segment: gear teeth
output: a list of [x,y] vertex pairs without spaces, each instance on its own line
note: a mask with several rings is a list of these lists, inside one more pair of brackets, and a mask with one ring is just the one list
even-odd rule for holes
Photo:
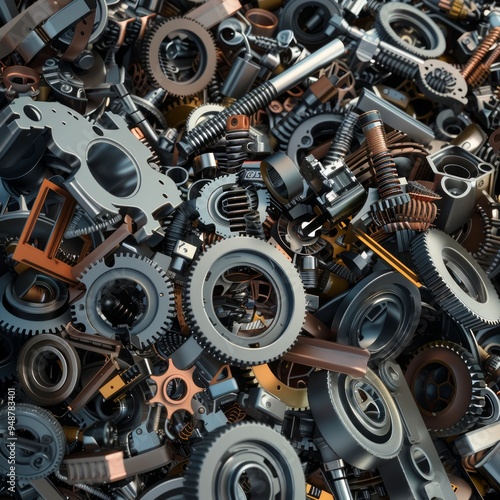
[[[451,290],[447,281],[441,274],[437,266],[433,260],[435,256],[431,254],[428,238],[431,233],[441,234],[443,238],[442,247],[444,247],[447,239],[451,242],[456,243],[450,236],[437,230],[433,229],[414,238],[411,245],[411,252],[415,266],[418,272],[426,286],[431,292],[438,303],[454,320],[461,324],[466,328],[476,330],[486,326],[493,326],[500,323],[500,303],[493,286],[489,287],[488,294],[488,298],[491,302],[490,306],[498,311],[499,317],[496,319],[487,318],[479,314],[465,303]],[[474,265],[475,259],[462,247],[460,247],[468,260],[475,269],[478,278],[482,281],[481,285],[486,289],[486,279],[491,284],[479,265]],[[477,273],[481,270],[481,274]]]

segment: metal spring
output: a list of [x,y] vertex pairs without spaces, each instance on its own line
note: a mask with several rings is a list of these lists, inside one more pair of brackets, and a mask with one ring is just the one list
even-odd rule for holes
[[353,137],[353,132],[359,116],[358,114],[351,110],[350,110],[337,130],[331,146],[329,150],[322,160],[323,165],[333,164],[337,160],[342,159],[349,153]]
[[381,8],[382,4],[379,0],[368,0],[366,4],[367,10],[370,12],[379,12],[377,11]]
[[[75,227],[80,219],[82,215],[81,213],[77,222],[74,226],[72,221],[64,234],[64,239],[70,239],[84,235],[86,235],[106,229],[122,220],[121,214],[117,214],[105,221],[98,223],[82,228],[76,229]],[[74,215],[77,216],[76,210]]]
[[[249,124],[247,119],[246,121],[248,125],[232,129],[228,129],[226,133],[226,155],[221,155],[218,159],[218,168],[222,173],[227,174],[238,173],[240,170],[243,164],[248,158],[248,145],[252,140],[249,131]],[[232,116],[228,118],[228,123],[232,120]]]
[[63,249],[59,248],[56,254],[56,259],[65,263],[69,265],[73,266],[78,262],[79,256],[79,255],[72,254],[63,250]]
[[126,325],[131,326],[137,317],[143,312],[144,306],[141,298],[129,293],[129,291],[133,291],[136,289],[130,286],[124,289],[122,294],[127,296],[125,301],[122,295],[118,296],[110,292],[110,298],[101,302],[102,314],[114,325]]
[[395,54],[381,51],[374,59],[377,65],[381,66],[388,69],[393,72],[400,75],[406,79],[413,80],[416,76],[418,72],[418,67],[415,65],[410,63],[403,58]]
[[482,84],[489,74],[491,66],[496,62],[500,55],[500,45],[497,46],[490,55],[485,62],[480,64],[471,74],[469,78],[468,82],[471,87],[476,87]]
[[438,210],[436,205],[432,202],[411,198],[410,202],[382,211],[375,211],[371,213],[374,221],[378,226],[382,226],[388,232],[392,232],[404,229],[409,229],[419,231],[425,231],[431,226],[437,216]]
[[179,432],[178,435],[179,439],[186,441],[190,438],[194,431],[194,426],[192,422],[188,422]]
[[461,72],[468,84],[470,76],[475,69],[479,64],[490,49],[500,36],[500,27],[495,27],[490,30],[487,36],[485,36],[472,55],[464,67]]
[[166,255],[171,256],[178,241],[183,239],[189,225],[189,218],[183,210],[177,210],[174,214],[166,219],[162,227],[165,231],[166,235],[162,243],[162,252]]
[[251,194],[243,188],[235,188],[228,192],[221,200],[221,205],[226,216],[230,223],[230,228],[232,232],[238,232],[246,230],[245,216],[247,213],[255,208],[256,204],[252,202]]
[[236,402],[231,405],[223,410],[224,413],[230,424],[238,422],[242,420],[246,417],[246,414],[239,404]]
[[191,131],[184,137],[182,142],[187,144],[192,149],[192,153],[196,155],[200,154],[206,148],[211,145],[222,136],[225,130],[227,117],[234,115],[243,115],[250,116],[260,109],[266,107],[273,99],[277,97],[277,91],[270,82],[264,82],[227,108],[213,117],[205,120]]
[[256,210],[252,210],[244,215],[244,219],[246,227],[246,234],[250,236],[254,236],[259,238],[265,241],[266,238],[263,226],[260,220],[260,213]]
[[437,72],[434,72],[427,75],[425,79],[427,84],[435,91],[442,94],[447,93],[450,88],[452,88],[453,84],[452,78],[454,80],[451,74],[447,72],[442,72],[442,74],[437,74]]
[[221,82],[215,75],[210,82],[207,88],[208,98],[209,102],[218,104],[222,101],[223,97],[221,93]]

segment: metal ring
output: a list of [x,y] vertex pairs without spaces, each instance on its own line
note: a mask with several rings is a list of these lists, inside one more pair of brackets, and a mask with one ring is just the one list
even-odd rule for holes
[[179,478],[169,479],[160,482],[152,486],[142,493],[138,498],[138,500],[184,500],[184,479],[180,476]]
[[331,325],[332,330],[337,332],[337,338],[338,342],[368,349],[370,353],[370,360],[374,361],[398,356],[408,345],[418,325],[421,311],[421,301],[418,288],[399,273],[391,271],[380,271],[370,275],[355,286],[347,295],[338,307]]
[[250,498],[272,499],[270,498],[294,499],[303,498],[305,489],[305,481],[300,461],[295,451],[286,439],[269,427],[256,423],[242,422],[209,434],[200,444],[190,458],[190,462],[185,477],[185,493],[188,500],[235,498],[246,498],[245,489],[249,490]]
[[43,406],[51,406],[61,403],[72,393],[80,378],[80,359],[75,349],[63,339],[55,335],[47,334],[30,339],[24,346],[19,354],[17,365],[19,380],[24,391],[33,401]]
[[340,457],[350,464],[361,469],[370,469],[398,455],[403,445],[403,429],[398,410],[387,388],[374,372],[368,369],[365,376],[359,380],[336,372],[319,371],[312,374],[309,379],[308,392],[310,407],[318,428],[326,442]]
[[[238,236],[221,241],[208,248],[200,257],[191,270],[189,281],[185,291],[184,300],[186,307],[186,316],[196,339],[211,354],[222,360],[241,366],[249,366],[266,363],[278,358],[293,345],[301,329],[305,315],[305,295],[300,276],[296,268],[278,249],[263,241],[250,237]],[[249,320],[250,329],[245,327],[245,321],[239,324],[237,320],[226,326],[221,320],[221,316],[230,312],[224,310],[224,302],[255,297],[256,287],[260,288],[260,293],[269,294],[266,298],[260,294],[255,304],[254,315]],[[232,288],[228,270],[236,276],[248,276],[247,285],[243,285],[229,297],[224,298],[224,294]],[[245,311],[245,304],[241,303],[239,311]],[[219,302],[214,305],[214,296]]]

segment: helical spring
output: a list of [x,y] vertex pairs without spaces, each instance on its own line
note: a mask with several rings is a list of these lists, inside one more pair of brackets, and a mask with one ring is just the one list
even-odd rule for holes
[[132,326],[137,317],[143,312],[144,306],[142,298],[137,295],[134,285],[127,285],[118,290],[108,290],[105,297],[102,301],[101,306],[102,313],[112,325],[116,326],[121,325],[125,325]]
[[223,97],[221,93],[221,83],[217,76],[214,76],[210,82],[207,88],[208,98],[209,96],[209,102],[213,103],[218,104],[222,101]]
[[252,204],[252,199],[249,193],[246,189],[236,187],[226,193],[221,200],[221,204],[225,215],[230,223],[230,227],[232,232],[246,231],[245,215],[256,207]]
[[250,125],[248,117],[243,115],[228,116],[226,130],[226,154],[218,157],[218,168],[221,173],[228,174],[238,173],[248,157],[248,146],[252,139],[249,132]]
[[481,62],[495,42],[497,41],[500,36],[500,27],[493,27],[490,31],[483,39],[474,52],[462,70],[461,73],[468,84],[471,75],[476,68]]
[[252,210],[244,215],[244,219],[246,228],[246,234],[250,236],[254,236],[261,239],[265,240],[266,237],[263,226],[260,219],[260,213],[256,210]]
[[393,72],[400,75],[406,79],[413,80],[416,76],[418,72],[418,66],[410,63],[403,58],[392,53],[381,52],[375,56],[375,60],[376,64],[383,67],[388,69]]
[[332,164],[339,159],[344,158],[349,153],[353,137],[353,132],[359,116],[358,114],[351,110],[350,110],[345,117],[338,129],[332,142],[332,144],[329,150],[322,160],[324,166]]

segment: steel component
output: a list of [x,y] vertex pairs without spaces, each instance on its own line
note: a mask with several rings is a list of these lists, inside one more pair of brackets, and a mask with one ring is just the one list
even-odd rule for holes
[[431,229],[424,233],[419,235],[411,242],[411,253],[417,270],[423,282],[431,292],[438,303],[453,319],[461,324],[466,328],[477,329],[499,324],[500,299],[491,281],[473,257],[465,251],[463,247],[447,234],[435,229]]
[[220,242],[208,248],[193,265],[184,298],[187,318],[196,340],[212,355],[223,361],[242,366],[261,364],[278,358],[294,344],[304,321],[305,309],[305,295],[298,271],[279,250],[265,242],[251,237],[238,236]]
[[17,370],[20,383],[24,391],[33,401],[42,406],[52,406],[60,403],[69,397],[77,385],[80,375],[80,359],[74,347],[58,336],[51,334],[44,334],[32,338],[25,344],[19,353],[17,364]]
[[[8,406],[3,406],[0,410],[0,471],[4,476],[10,472],[13,458],[15,470],[15,479],[28,481],[46,477],[58,469],[62,461],[66,442],[64,432],[60,424],[49,411],[31,404],[20,403],[15,405],[15,421],[8,420]],[[15,437],[15,441],[8,438]]]
[[340,304],[333,319],[331,328],[337,335],[337,340],[341,343],[357,346],[368,349],[370,353],[370,361],[376,361],[398,356],[409,344],[417,327],[421,311],[421,301],[418,288],[398,273],[393,271],[386,272],[380,271],[373,273],[353,287]]
[[[142,51],[146,64],[146,69],[157,86],[163,88],[173,95],[182,96],[188,96],[196,94],[208,86],[214,75],[217,63],[215,43],[209,31],[201,24],[193,19],[183,17],[167,19],[158,23],[150,30],[143,43]],[[193,71],[191,63],[195,56],[199,58]],[[196,54],[191,53],[194,49]]]
[[277,76],[259,86],[215,117],[200,124],[198,128],[191,131],[179,142],[178,147],[181,154],[186,159],[201,152],[221,137],[225,129],[225,124],[228,116],[239,114],[251,115],[268,104],[275,98],[321,68],[327,65],[345,52],[344,44],[339,40],[333,40],[309,56],[300,61]]
[[483,373],[470,353],[458,344],[444,342],[432,342],[421,347],[410,362],[405,372],[405,376],[426,425],[435,435],[445,437],[455,435],[471,428],[476,424],[483,410],[485,403],[483,392],[485,386]]
[[184,500],[184,481],[182,477],[178,478],[166,479],[150,487],[139,495],[138,500]]
[[350,376],[328,371],[317,371],[309,377],[308,396],[311,410],[319,430],[324,439],[336,454],[348,463],[362,469],[367,469],[381,465],[384,461],[392,459],[398,455],[403,444],[403,426],[396,406],[387,388],[373,371],[368,369],[364,377],[355,379]]
[[186,472],[185,491],[186,498],[193,500],[208,500],[214,498],[240,498],[244,493],[243,476],[245,476],[245,483],[252,495],[258,495],[264,498],[297,498],[304,494],[305,488],[304,474],[296,452],[288,442],[274,430],[261,424],[246,422],[242,422],[219,430],[208,435],[199,445],[191,457],[190,463]]
[[399,2],[390,2],[382,5],[377,14],[376,21],[376,29],[382,39],[396,45],[404,50],[423,58],[429,59],[431,58],[436,59],[442,55],[446,48],[446,43],[445,38],[440,28],[430,17],[414,6]]
[[102,259],[84,270],[79,280],[86,288],[85,295],[71,305],[73,320],[76,324],[82,324],[89,333],[97,332],[101,335],[111,338],[118,334],[126,334],[130,336],[130,343],[141,350],[145,348],[171,327],[174,309],[173,288],[164,271],[156,263],[144,257],[131,254],[114,255],[114,262],[109,265]]

